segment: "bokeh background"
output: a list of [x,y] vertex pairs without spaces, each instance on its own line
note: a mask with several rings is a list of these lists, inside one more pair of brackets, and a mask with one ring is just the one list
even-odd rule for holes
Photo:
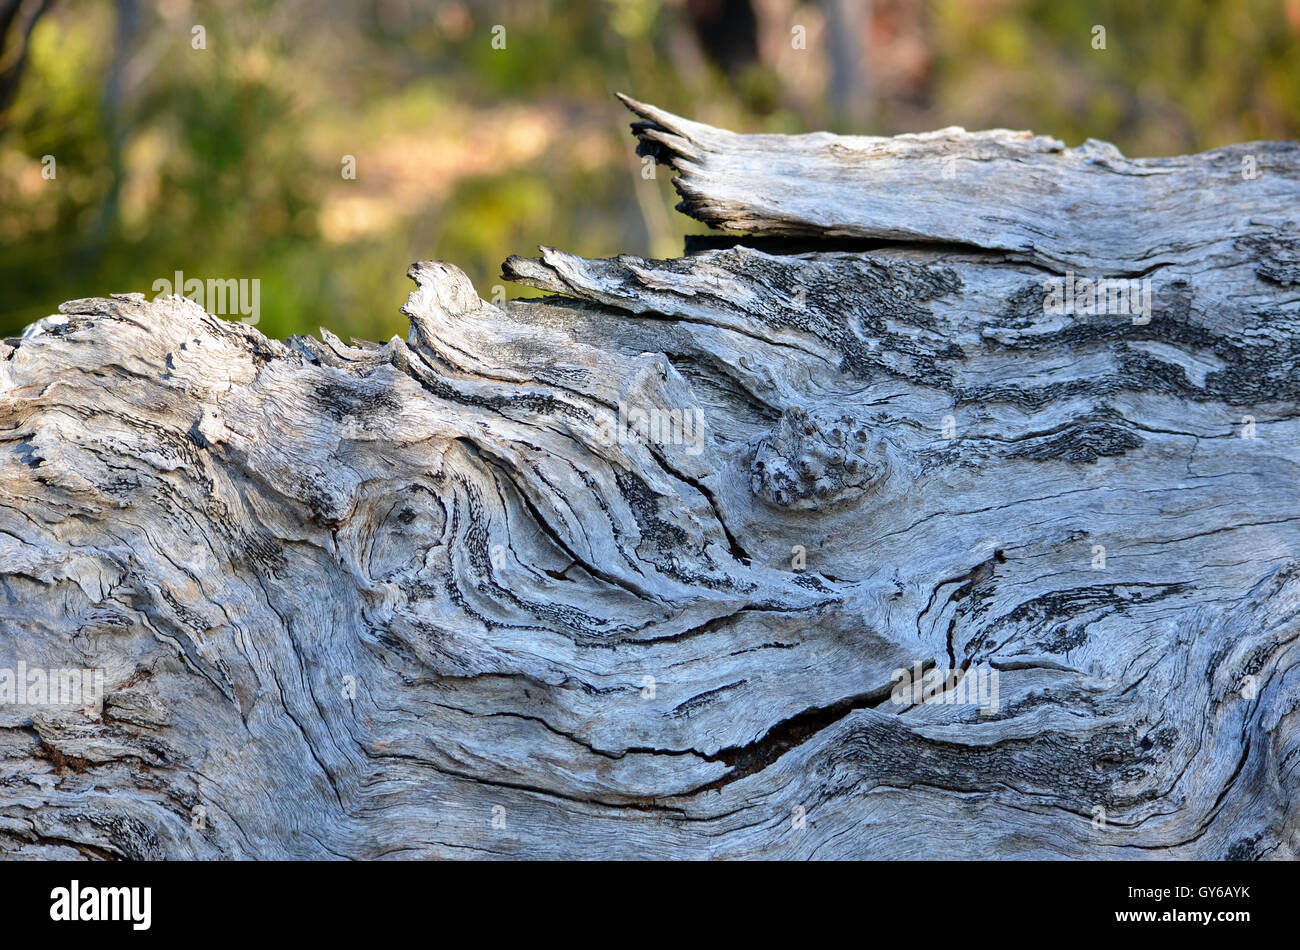
[[[1130,155],[1170,155],[1255,139],[1296,138],[1300,115],[1300,0],[1170,0],[1163,2],[1036,0],[318,0],[0,0],[0,335],[11,335],[71,298],[134,290],[154,297],[153,282],[182,270],[187,277],[260,279],[260,331],[279,337],[327,326],[341,335],[381,340],[405,331],[406,264],[422,257],[450,260],[467,271],[485,298],[500,284],[511,297],[529,292],[500,280],[499,262],[545,242],[589,256],[680,254],[683,235],[703,230],[672,210],[676,200],[666,172],[646,181],[616,89],[696,119],[742,131],[896,133],[948,126],[1026,128],[1076,144],[1089,137],[1109,139]],[[355,156],[355,181],[341,174],[344,155]],[[1106,27],[1106,49],[1093,48],[1096,25]],[[494,27],[505,27],[505,49],[493,49]],[[55,156],[56,178],[42,176],[46,155]]]

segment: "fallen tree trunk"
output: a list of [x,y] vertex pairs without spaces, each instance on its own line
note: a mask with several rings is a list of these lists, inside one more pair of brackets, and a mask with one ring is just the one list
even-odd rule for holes
[[506,276],[560,296],[488,305],[451,265],[415,264],[408,340],[348,345],[332,335],[277,342],[177,297],[150,302],[137,295],[73,301],[0,347],[0,668],[103,670],[103,704],[89,711],[48,702],[14,676],[0,712],[0,851],[8,855],[114,857],[950,857],[1295,858],[1300,847],[1300,624],[1300,412],[1299,147],[1262,142],[1186,158],[1130,160],[1100,142],[1073,149],[1022,133],[947,131],[888,139],[732,135],[630,101],[642,150],[677,169],[685,210],[723,229],[763,232],[677,260],[586,260],[555,250],[505,262]]

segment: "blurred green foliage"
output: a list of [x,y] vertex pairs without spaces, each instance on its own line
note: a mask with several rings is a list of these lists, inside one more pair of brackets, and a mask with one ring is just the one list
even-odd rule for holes
[[[852,91],[850,111],[830,105],[821,5],[784,0],[759,3],[759,38],[752,62],[720,66],[692,22],[694,0],[561,0],[419,3],[414,0],[141,3],[121,45],[118,1],[57,2],[35,25],[18,94],[0,119],[0,334],[10,335],[74,297],[133,291],[154,295],[153,283],[180,270],[189,278],[258,278],[262,332],[279,337],[327,326],[341,335],[381,339],[404,331],[405,265],[421,257],[449,260],[467,271],[484,297],[493,296],[502,258],[545,243],[590,255],[679,253],[683,234],[702,229],[671,211],[676,199],[666,174],[647,181],[613,92],[619,90],[704,121],[750,131],[837,130],[883,135],[952,125],[1027,128],[1077,144],[1087,137],[1109,139],[1128,154],[1175,154],[1260,138],[1296,138],[1300,114],[1300,0],[1178,0],[1157,4],[1039,0],[875,0],[861,32],[863,85]],[[808,25],[808,49],[791,49],[791,25]],[[56,177],[41,176],[46,155],[55,157]],[[1106,48],[1094,48],[1096,25],[1106,27]],[[505,49],[493,48],[494,27],[504,27]],[[355,159],[356,179],[344,178],[345,155]],[[195,49],[195,26],[203,27],[204,48]]]

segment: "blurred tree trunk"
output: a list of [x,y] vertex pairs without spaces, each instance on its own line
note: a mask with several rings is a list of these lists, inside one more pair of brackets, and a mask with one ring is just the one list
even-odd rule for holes
[[128,127],[123,120],[125,76],[140,25],[139,0],[116,0],[116,26],[114,52],[103,95],[103,112],[108,153],[108,167],[111,175],[108,191],[98,210],[96,221],[87,244],[87,267],[100,255],[111,230],[118,221],[121,194],[125,173],[122,157]]
[[872,13],[870,0],[821,0],[827,23],[826,51],[830,67],[829,91],[835,120],[844,133],[858,133],[862,131],[872,109],[866,26]]
[[51,7],[51,0],[0,0],[0,132],[4,126],[3,117],[14,100],[27,58],[31,34],[40,18]]

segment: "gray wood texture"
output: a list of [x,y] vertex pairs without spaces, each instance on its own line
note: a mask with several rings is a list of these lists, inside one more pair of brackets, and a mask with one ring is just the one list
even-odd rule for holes
[[[493,306],[451,264],[414,264],[408,339],[347,344],[330,333],[278,342],[181,299],[126,295],[69,302],[0,350],[0,668],[103,669],[102,708],[0,702],[0,853],[12,857],[163,858],[1295,858],[1300,847],[1300,409],[1300,151],[1294,143],[1254,143],[1181,159],[1127,159],[1102,142],[1074,149],[1025,133],[952,130],[888,139],[733,135],[629,100],[642,150],[675,168],[685,211],[724,230],[758,232],[677,260],[583,259],[555,249],[505,262],[505,276],[556,295]],[[1052,279],[1123,279],[1138,313],[1049,303]],[[900,673],[957,670],[935,702],[898,702]]]

